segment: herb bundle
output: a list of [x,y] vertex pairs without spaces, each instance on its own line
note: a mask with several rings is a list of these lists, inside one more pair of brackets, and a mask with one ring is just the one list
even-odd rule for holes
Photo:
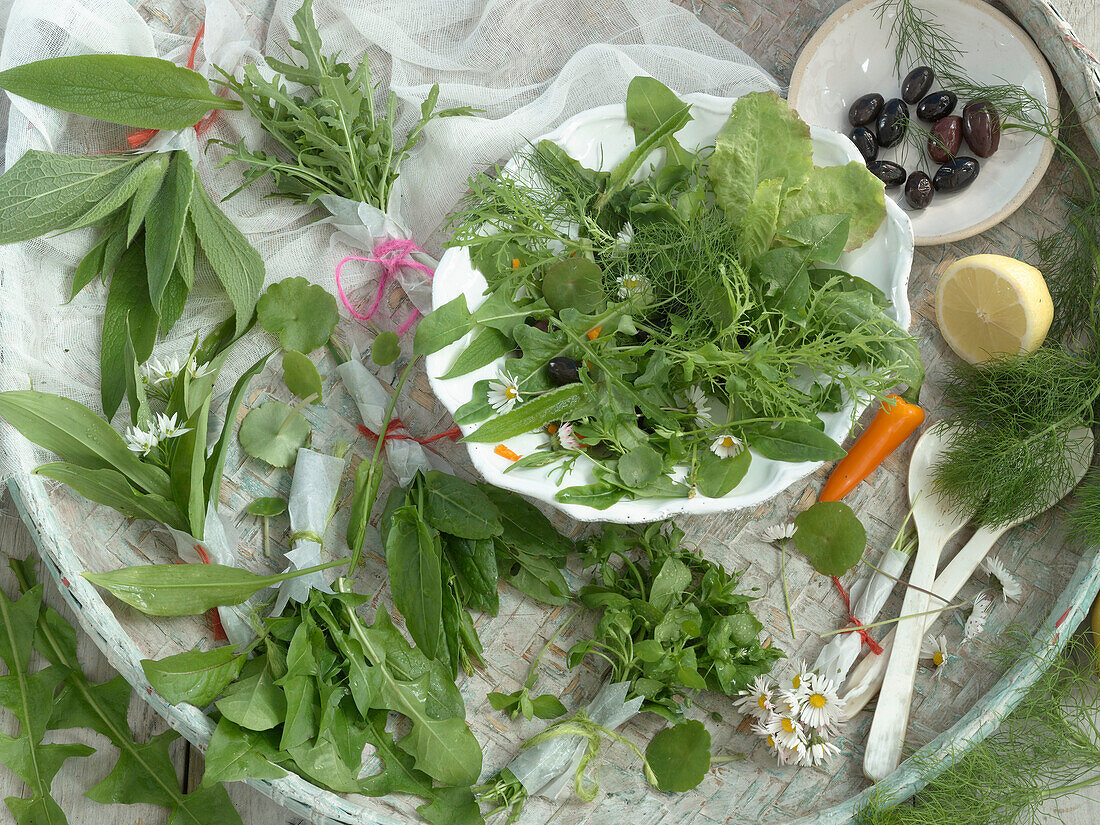
[[[915,394],[924,376],[915,342],[885,313],[886,299],[876,287],[835,268],[841,253],[870,239],[886,214],[881,184],[860,164],[814,168],[808,127],[776,95],[752,94],[738,100],[711,153],[689,153],[673,137],[690,117],[689,107],[651,77],[634,79],[625,104],[639,146],[612,171],[587,170],[552,143],[542,142],[520,158],[520,170],[505,169],[471,180],[471,192],[451,219],[453,246],[466,247],[488,284],[488,298],[471,314],[462,295],[422,320],[415,343],[421,353],[438,351],[473,330],[474,337],[443,378],[461,376],[517,349],[521,357],[506,360],[498,380],[477,382],[472,399],[454,416],[460,425],[486,421],[466,440],[499,441],[550,425],[551,444],[515,462],[515,468],[560,464],[563,472],[583,457],[592,464],[597,483],[559,490],[558,501],[605,508],[624,497],[724,496],[737,486],[750,465],[746,443],[767,458],[784,461],[830,460],[844,453],[823,431],[818,413],[840,411],[850,400],[882,395],[901,382]],[[631,184],[657,147],[669,158],[660,169]],[[682,484],[668,475],[678,464],[688,467]]]
[[[133,689],[121,675],[100,684],[88,681],[76,656],[76,632],[57,612],[43,604],[43,586],[36,583],[33,560],[9,560],[23,596],[13,603],[0,591],[0,654],[9,670],[0,680],[1,703],[15,714],[21,728],[15,737],[0,733],[0,758],[26,785],[31,798],[9,797],[5,801],[17,825],[44,823],[63,825],[68,820],[49,790],[55,775],[67,759],[89,757],[96,751],[82,744],[44,744],[45,733],[68,728],[88,728],[108,738],[121,752],[107,777],[86,792],[85,797],[102,804],[155,804],[171,809],[171,821],[200,823],[213,822],[240,825],[241,820],[220,783],[210,783],[186,795],[181,789],[167,749],[179,735],[170,730],[144,743],[135,742],[126,717]],[[49,664],[36,672],[29,671],[32,649],[42,655]]]
[[435,470],[417,476],[407,489],[396,488],[391,492],[379,524],[395,607],[401,612],[416,646],[428,657],[445,662],[454,678],[461,668],[469,672],[472,660],[479,663],[483,650],[468,609],[482,610],[495,616],[499,606],[497,583],[501,577],[538,600],[553,604],[567,603],[570,592],[560,570],[574,544],[560,534],[539,510],[515,494],[489,485],[477,485]]
[[255,63],[245,67],[240,80],[222,71],[225,85],[238,95],[261,128],[279,145],[285,159],[258,149],[216,141],[232,149],[225,161],[246,164],[243,188],[270,173],[278,196],[311,204],[324,194],[367,203],[382,211],[387,211],[401,164],[420,141],[422,130],[433,118],[469,114],[472,110],[466,107],[434,111],[439,89],[434,86],[422,106],[419,120],[401,144],[392,131],[397,116],[398,98],[392,91],[381,108],[377,105],[370,67],[365,56],[354,69],[337,54],[324,55],[310,0],[306,0],[293,18],[299,39],[288,42],[301,58],[296,64],[267,57],[270,72],[263,72]]

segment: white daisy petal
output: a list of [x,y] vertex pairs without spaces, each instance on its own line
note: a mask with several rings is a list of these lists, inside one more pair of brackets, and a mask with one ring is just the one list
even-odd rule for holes
[[571,423],[569,422],[563,422],[558,429],[557,434],[559,442],[564,449],[578,451],[583,449],[583,445],[580,439],[575,433]]
[[696,426],[700,428],[705,428],[711,426],[713,422],[710,411],[710,402],[702,388],[696,385],[692,385],[686,392],[687,400],[691,410],[696,416]]
[[501,371],[496,381],[490,382],[487,395],[489,403],[497,412],[504,413],[514,408],[522,399],[516,381],[509,377],[505,372]]
[[925,638],[921,651],[921,658],[926,659],[930,659],[934,667],[939,667],[944,664],[949,654],[946,636],[941,634],[937,638],[930,635]]
[[971,641],[981,633],[992,609],[993,602],[991,597],[984,591],[975,597],[970,615],[965,623],[962,644]]
[[762,723],[770,716],[773,710],[775,684],[768,676],[763,675],[755,678],[751,687],[739,692],[739,698],[735,703],[735,707],[742,713],[753,716]]
[[805,730],[803,724],[793,715],[775,714],[768,720],[768,729],[776,744],[790,750],[796,750],[799,745],[805,745]]
[[621,276],[617,279],[619,287],[618,294],[621,299],[628,299],[634,297],[645,295],[649,288],[649,282],[644,276],[634,273],[630,273]]
[[1004,601],[1019,601],[1022,595],[1022,587],[1020,581],[1010,572],[1005,564],[997,556],[987,556],[982,563],[982,568],[991,580],[997,583],[1002,591]]
[[771,525],[763,529],[761,536],[767,541],[772,542],[776,542],[792,538],[795,531],[795,525],[792,523],[781,523],[779,524]]
[[616,246],[623,248],[627,247],[632,242],[634,235],[634,229],[629,221],[623,225],[616,238]]
[[740,453],[742,447],[742,443],[740,439],[730,434],[723,434],[716,438],[712,443],[710,448],[712,452],[720,458],[728,458],[733,457]]

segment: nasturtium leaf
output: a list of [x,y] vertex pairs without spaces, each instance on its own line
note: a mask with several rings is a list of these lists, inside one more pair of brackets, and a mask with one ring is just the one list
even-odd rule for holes
[[807,557],[818,572],[830,576],[842,576],[859,562],[866,546],[866,534],[865,529],[850,507],[842,502],[818,502],[797,516],[794,522],[796,529],[793,539],[796,546]]
[[626,486],[632,488],[641,488],[653,481],[660,476],[663,468],[663,462],[659,452],[647,444],[642,444],[626,452],[618,462],[618,469],[619,477]]
[[246,510],[247,514],[263,517],[274,517],[286,512],[288,504],[285,499],[277,497],[261,497],[254,500],[247,505]]
[[580,256],[561,260],[550,266],[543,279],[542,289],[544,298],[551,308],[557,311],[570,307],[586,313],[594,312],[602,305],[606,298],[603,287],[603,271],[596,263],[587,258]]
[[400,342],[397,334],[392,331],[383,331],[377,335],[372,345],[371,355],[373,362],[379,366],[386,366],[396,361],[400,354]]
[[303,400],[312,398],[311,404],[320,404],[322,400],[322,380],[319,372],[314,362],[307,356],[300,352],[288,349],[284,354],[282,362],[285,383],[289,390]]
[[307,354],[322,346],[329,340],[339,319],[336,299],[322,287],[310,283],[304,277],[292,277],[272,284],[260,298],[256,306],[258,321],[263,328],[277,337],[281,346],[285,349]]
[[848,238],[844,248],[850,250],[859,247],[873,236],[886,216],[884,188],[882,182],[868,171],[864,163],[853,161],[843,166],[815,167],[799,189],[787,194],[780,208],[780,227],[811,216],[847,214],[851,216]]
[[238,435],[242,447],[247,454],[276,467],[290,467],[294,462],[299,448],[306,446],[313,427],[297,410],[280,401],[269,400],[249,412],[241,423]]
[[656,735],[646,748],[646,760],[655,777],[658,789],[665,792],[685,792],[698,786],[710,769],[711,757],[710,752],[711,738],[709,733],[701,722],[689,719],[662,730]]
[[737,487],[747,473],[751,463],[751,452],[747,449],[742,449],[737,455],[722,459],[709,450],[700,454],[696,482],[699,491],[702,495],[712,498],[724,497]]

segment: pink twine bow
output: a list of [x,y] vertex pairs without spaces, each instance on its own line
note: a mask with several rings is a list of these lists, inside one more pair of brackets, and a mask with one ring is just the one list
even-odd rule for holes
[[[388,280],[396,276],[399,269],[404,266],[423,272],[430,280],[434,275],[434,269],[412,258],[411,252],[425,252],[411,239],[391,238],[376,244],[370,257],[354,256],[347,256],[337,264],[335,272],[336,285],[340,300],[352,316],[359,320],[369,320],[379,308]],[[358,313],[347,297],[341,283],[341,272],[344,265],[350,261],[358,261],[378,263],[383,268],[373,303],[365,315]],[[409,317],[397,331],[398,335],[404,335],[415,321],[420,311],[414,307]]]

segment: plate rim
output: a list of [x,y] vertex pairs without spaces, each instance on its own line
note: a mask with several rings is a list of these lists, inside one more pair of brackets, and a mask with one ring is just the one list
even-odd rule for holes
[[[918,235],[914,230],[914,244],[921,247],[953,243],[971,238],[996,226],[1016,212],[1035,191],[1048,169],[1054,153],[1054,142],[1048,138],[1043,138],[1043,147],[1038,162],[1022,186],[1003,208],[988,218],[965,228],[938,235]],[[1046,94],[1046,109],[1056,124],[1060,110],[1057,87],[1052,69],[1033,38],[1017,23],[1001,11],[982,0],[951,0],[951,2],[967,6],[1001,24],[1013,33],[1038,67]],[[818,50],[823,42],[853,14],[882,0],[850,0],[834,11],[803,45],[793,68],[787,96],[792,106],[802,87],[809,60]],[[1053,137],[1058,138],[1059,131],[1056,126]]]

